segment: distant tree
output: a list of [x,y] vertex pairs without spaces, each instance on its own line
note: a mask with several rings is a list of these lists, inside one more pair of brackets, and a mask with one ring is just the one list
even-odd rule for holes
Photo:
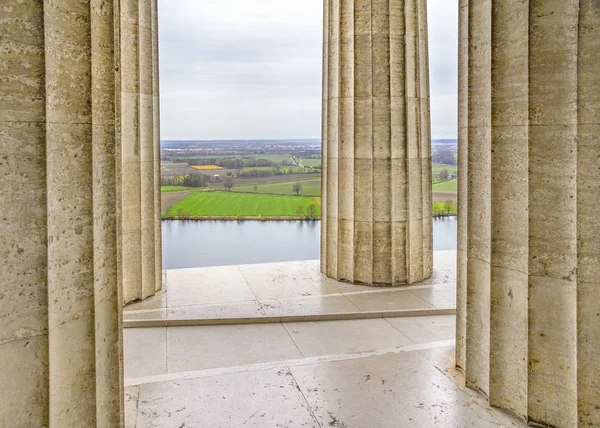
[[453,208],[454,204],[452,200],[447,200],[444,205],[445,211],[446,209],[446,214],[449,215]]
[[296,213],[299,217],[302,217],[304,212],[304,207],[301,205],[300,204],[297,208]]
[[297,182],[293,184],[293,192],[297,193],[296,194],[296,195],[300,195],[299,194],[302,188],[302,184],[298,182]]
[[259,186],[255,185],[254,184],[253,189],[255,192],[256,194],[258,190],[258,187]]
[[316,215],[317,209],[316,211],[316,207],[314,204],[310,204],[307,208],[307,215],[310,219],[314,219]]
[[234,186],[234,181],[236,181],[232,178],[234,177],[229,176],[225,177],[225,178],[223,182],[224,186],[224,187],[227,191],[231,191],[231,190]]
[[448,169],[445,168],[441,170],[439,174],[439,178],[444,181],[447,180],[448,180],[449,176]]

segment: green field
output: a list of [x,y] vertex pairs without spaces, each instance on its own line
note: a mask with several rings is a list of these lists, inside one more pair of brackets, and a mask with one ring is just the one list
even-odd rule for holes
[[439,174],[443,169],[447,169],[449,174],[455,173],[456,175],[457,171],[457,166],[440,164],[433,164],[432,167],[432,173],[435,174]]
[[305,167],[320,167],[321,165],[321,159],[302,159],[301,162]]
[[298,217],[297,211],[299,206],[303,206],[305,211],[308,206],[312,204],[316,205],[317,211],[316,215],[320,217],[320,198],[301,196],[287,196],[225,192],[199,192],[191,195],[168,209],[163,215],[167,217],[263,217]]
[[161,186],[161,192],[164,193],[173,192],[190,190],[194,190],[194,188],[192,188],[184,186]]
[[271,183],[263,183],[249,184],[236,186],[231,190],[234,192],[247,192],[254,193],[254,187],[256,184],[257,188],[256,193],[261,194],[296,195],[292,188],[295,182],[301,183],[302,188],[300,192],[300,196],[321,196],[321,187],[320,180],[311,180],[309,181],[291,181]]
[[457,192],[457,180],[450,180],[452,181],[448,181],[436,184],[433,185],[433,191],[455,193]]
[[262,159],[269,160],[273,162],[291,161],[291,156],[289,155],[276,155],[260,154],[256,155],[250,156],[256,159]]

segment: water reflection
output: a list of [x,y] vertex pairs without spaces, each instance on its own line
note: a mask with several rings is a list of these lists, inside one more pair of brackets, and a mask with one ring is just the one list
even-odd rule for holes
[[[163,221],[163,268],[169,269],[261,263],[318,259],[320,252],[320,222],[278,221]],[[447,250],[456,248],[456,217],[434,219],[434,250]]]

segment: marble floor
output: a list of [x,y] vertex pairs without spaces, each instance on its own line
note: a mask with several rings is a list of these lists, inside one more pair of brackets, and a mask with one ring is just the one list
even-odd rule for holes
[[163,291],[153,298],[126,306],[123,319],[132,326],[142,320],[210,320],[227,318],[246,319],[278,317],[373,313],[391,311],[423,311],[439,309],[455,310],[455,275],[456,251],[440,251],[434,253],[434,274],[432,278],[422,283],[409,286],[392,288],[357,286],[328,279],[319,272],[319,261],[308,261],[172,270],[166,271]]
[[524,423],[498,410],[489,408],[483,398],[464,387],[461,375],[453,369],[455,316],[429,316],[383,319],[367,319],[314,322],[151,328],[124,329],[125,354],[126,428],[169,427],[177,428],[234,427],[385,427],[476,427],[523,427]]

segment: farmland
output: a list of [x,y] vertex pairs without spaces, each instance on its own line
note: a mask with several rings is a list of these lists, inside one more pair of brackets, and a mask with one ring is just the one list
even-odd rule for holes
[[220,170],[226,169],[225,168],[215,165],[199,165],[197,166],[190,166],[194,169],[201,171]]
[[320,198],[316,198],[304,196],[290,196],[240,193],[228,192],[198,192],[192,194],[183,200],[175,204],[164,213],[163,217],[207,218],[226,217],[295,218],[299,217],[298,209],[301,205],[305,214],[311,204],[316,206],[316,217],[320,216]]
[[433,191],[436,192],[441,192],[456,193],[457,191],[457,180],[451,180],[446,182],[438,183],[433,185]]
[[183,191],[187,191],[192,190],[191,188],[184,186],[161,186],[161,192],[163,193],[176,192]]
[[321,167],[321,159],[302,159],[301,162],[302,165],[306,167]]
[[288,181],[273,183],[260,183],[243,185],[237,186],[232,189],[233,192],[248,192],[255,193],[254,186],[257,186],[256,193],[265,194],[294,195],[293,186],[296,183],[300,183],[302,187],[299,193],[304,196],[321,196],[321,180],[305,180],[303,181]]
[[432,173],[434,174],[438,174],[444,169],[445,169],[451,174],[456,174],[457,172],[457,166],[453,165],[436,164],[432,164]]

